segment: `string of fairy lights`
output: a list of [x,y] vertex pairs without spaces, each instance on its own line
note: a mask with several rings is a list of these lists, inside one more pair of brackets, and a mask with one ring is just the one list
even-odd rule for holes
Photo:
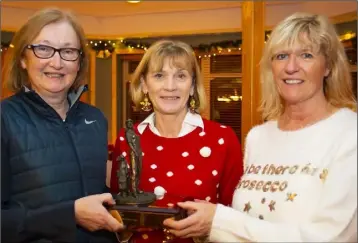
[[[145,52],[149,47],[151,43],[131,41],[121,39],[119,40],[88,40],[87,46],[89,47],[97,53],[97,57],[102,58],[106,58],[110,56],[113,52],[118,51],[122,53],[135,53],[133,52],[141,53]],[[235,51],[241,51],[242,40],[230,40],[226,41],[212,43],[208,44],[201,44],[197,46],[192,46],[195,52],[198,56],[198,58],[216,56],[225,53],[229,53]],[[1,51],[6,50],[12,47],[11,44],[1,43]]]
[[[149,47],[151,43],[148,42],[144,39],[137,41],[122,39],[107,39],[97,40],[93,39],[88,41],[87,46],[91,49],[95,51],[98,58],[106,58],[110,57],[113,52],[123,53],[144,53]],[[206,44],[200,44],[196,46],[192,46],[198,58],[207,58],[214,57],[218,55],[227,54],[240,52],[242,47],[242,40],[228,40],[224,41]],[[354,39],[356,40],[356,33],[351,32],[347,32],[346,34],[340,36],[340,41],[346,41]],[[5,51],[9,48],[15,47],[10,43],[3,43],[2,41],[0,51]],[[269,33],[265,35],[266,41],[269,37]]]
[[[149,47],[150,43],[143,42],[139,42],[124,40],[90,40],[88,44],[93,50],[97,51],[100,56],[109,56],[113,51],[117,50],[121,50],[125,52],[125,49],[129,53],[133,51],[138,51],[142,52],[146,51]],[[204,57],[210,57],[211,55],[216,56],[214,55],[220,54],[224,52],[228,52],[229,53],[234,50],[241,50],[241,46],[242,42],[241,40],[231,40],[229,41],[225,41],[207,44],[201,44],[197,46],[192,46],[194,50],[198,55],[199,58]]]

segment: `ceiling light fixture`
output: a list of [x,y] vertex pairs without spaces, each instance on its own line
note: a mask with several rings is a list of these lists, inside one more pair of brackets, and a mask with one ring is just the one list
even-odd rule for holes
[[139,0],[127,0],[128,3],[139,3],[141,1]]

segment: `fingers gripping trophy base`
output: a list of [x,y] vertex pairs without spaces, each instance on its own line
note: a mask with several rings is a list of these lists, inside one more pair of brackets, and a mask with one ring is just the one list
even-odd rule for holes
[[142,205],[114,205],[109,208],[109,210],[114,217],[126,227],[126,230],[133,231],[139,231],[144,228],[154,230],[163,228],[163,221],[168,218],[173,218],[177,220],[183,219],[187,216],[186,211],[178,207],[172,208],[165,208],[152,206]]

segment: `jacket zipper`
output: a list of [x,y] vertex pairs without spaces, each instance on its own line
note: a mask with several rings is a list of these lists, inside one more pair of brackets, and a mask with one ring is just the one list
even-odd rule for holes
[[[79,157],[76,147],[71,135],[68,124],[67,120],[71,113],[71,110],[73,114],[73,109],[83,93],[88,90],[85,88],[84,88],[81,93],[73,103],[68,111],[67,115],[64,121],[63,122],[66,132],[68,136],[74,152],[80,175],[80,179],[82,191],[82,195],[85,196],[89,195],[88,194],[88,191],[86,187],[86,185],[84,181],[83,172]],[[61,120],[63,119],[61,118],[60,118]]]
[[78,167],[80,175],[80,179],[82,191],[83,196],[87,196],[88,195],[88,191],[85,184],[83,174],[82,168],[79,157],[77,150],[71,135],[69,129],[67,121],[67,117],[63,123],[67,134],[69,138],[71,144],[75,155],[76,156],[76,160]]

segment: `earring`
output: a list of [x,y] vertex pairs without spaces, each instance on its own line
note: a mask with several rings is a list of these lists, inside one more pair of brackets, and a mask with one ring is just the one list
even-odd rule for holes
[[195,112],[196,114],[196,102],[193,96],[191,96],[190,101],[189,105],[190,104],[189,110],[190,108],[190,112],[194,114]]
[[140,102],[141,107],[142,105],[141,109],[146,112],[148,112],[152,110],[151,104],[152,105],[148,98],[148,96],[145,92],[143,101]]

